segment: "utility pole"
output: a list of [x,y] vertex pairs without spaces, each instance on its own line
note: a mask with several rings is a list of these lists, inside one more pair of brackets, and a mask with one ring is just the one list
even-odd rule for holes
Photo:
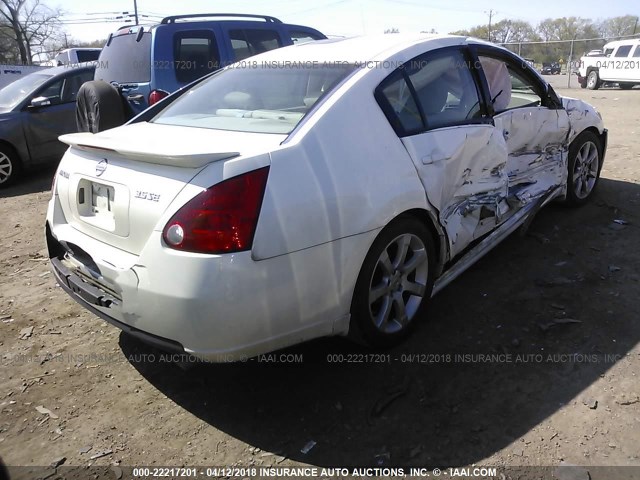
[[139,25],[138,12],[137,4],[137,0],[134,0],[134,8],[135,24],[138,25]]
[[488,11],[483,12],[489,16],[488,33],[488,41],[491,42],[491,32],[492,18],[497,12],[491,9],[487,12]]
[[636,31],[638,23],[639,18],[637,15],[636,18],[633,31],[633,35],[637,34],[636,33]]

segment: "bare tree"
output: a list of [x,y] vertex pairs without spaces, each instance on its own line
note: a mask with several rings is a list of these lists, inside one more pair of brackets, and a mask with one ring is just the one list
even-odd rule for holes
[[20,61],[24,64],[28,65],[32,64],[33,47],[42,47],[61,30],[60,18],[62,12],[58,9],[52,9],[43,4],[38,0],[0,0],[0,18],[6,22],[6,29],[0,29],[0,34],[13,40],[19,52]]

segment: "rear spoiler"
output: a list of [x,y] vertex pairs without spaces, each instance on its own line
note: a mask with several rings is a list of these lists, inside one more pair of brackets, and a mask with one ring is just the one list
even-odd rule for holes
[[176,142],[176,151],[170,151],[162,150],[157,146],[147,143],[140,145],[131,139],[115,138],[106,138],[87,132],[60,135],[59,140],[73,148],[99,155],[113,154],[141,162],[189,168],[200,168],[210,163],[239,156],[241,152],[218,152],[184,153],[179,152],[180,142]]

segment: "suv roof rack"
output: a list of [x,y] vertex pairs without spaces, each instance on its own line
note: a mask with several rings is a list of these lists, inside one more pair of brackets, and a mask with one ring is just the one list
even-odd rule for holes
[[161,24],[165,24],[176,23],[176,20],[195,18],[218,17],[230,17],[249,18],[260,19],[264,20],[269,23],[282,23],[282,21],[272,16],[260,15],[247,14],[225,13],[208,13],[206,14],[190,14],[169,16],[162,19]]

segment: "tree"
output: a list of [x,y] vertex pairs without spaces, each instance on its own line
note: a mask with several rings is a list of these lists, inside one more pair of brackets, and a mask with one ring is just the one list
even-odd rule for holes
[[32,65],[33,47],[43,47],[45,43],[51,40],[61,29],[60,18],[62,12],[58,9],[52,9],[40,3],[40,0],[0,0],[0,17],[6,24],[6,28],[0,30],[3,37],[11,39],[18,51],[20,63]]
[[637,33],[638,27],[638,17],[633,15],[625,15],[606,19],[600,23],[598,30],[603,37],[610,38],[621,37]]
[[399,29],[394,27],[392,27],[392,28],[384,30],[384,34],[390,34],[399,33]]

